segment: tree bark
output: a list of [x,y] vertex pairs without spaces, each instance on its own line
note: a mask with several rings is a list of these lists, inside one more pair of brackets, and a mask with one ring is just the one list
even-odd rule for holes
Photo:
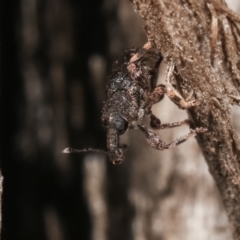
[[193,91],[192,98],[201,99],[202,104],[198,107],[188,110],[189,117],[192,121],[191,128],[204,127],[208,129],[207,133],[198,136],[197,140],[205,157],[210,171],[215,180],[219,190],[232,227],[234,239],[240,239],[240,142],[232,124],[231,117],[231,110],[233,105],[239,103],[240,97],[240,59],[238,55],[240,48],[240,17],[228,8],[224,1],[216,0],[205,0],[195,1],[179,0],[171,1],[163,0],[159,1],[153,0],[133,0],[134,8],[137,10],[144,21],[148,39],[153,42],[165,58],[165,62],[172,61],[176,67],[176,80],[178,88],[182,95],[186,97]]

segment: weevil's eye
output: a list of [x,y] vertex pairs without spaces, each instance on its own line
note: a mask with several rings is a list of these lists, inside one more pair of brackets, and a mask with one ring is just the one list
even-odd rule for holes
[[124,133],[127,129],[128,127],[128,123],[123,117],[116,115],[118,116],[114,116],[113,119],[112,124],[113,122],[113,127],[118,131],[118,135],[119,133],[120,135]]

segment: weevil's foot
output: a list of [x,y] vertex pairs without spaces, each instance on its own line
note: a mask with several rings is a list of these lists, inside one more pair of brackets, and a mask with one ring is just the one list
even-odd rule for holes
[[200,127],[201,128],[192,129],[190,130],[195,132],[198,133],[204,133],[208,131],[208,129]]
[[188,101],[189,108],[192,107],[199,106],[200,105],[202,101],[200,100],[191,100],[193,101]]
[[240,105],[240,96],[229,95],[229,97],[231,97],[233,101],[233,104]]
[[160,139],[158,135],[144,125],[138,125],[139,129],[145,134],[147,141],[152,147],[157,149],[159,150],[163,150],[172,148],[186,141],[195,136],[199,133],[203,133],[207,131],[207,129],[203,128],[201,128],[191,129],[189,133],[183,136],[168,144],[167,144]]
[[194,91],[195,90],[192,90],[189,95],[185,100],[188,101],[192,98]]
[[161,123],[160,119],[159,119],[154,115],[152,114],[150,117],[150,124],[151,128],[156,129],[160,129]]

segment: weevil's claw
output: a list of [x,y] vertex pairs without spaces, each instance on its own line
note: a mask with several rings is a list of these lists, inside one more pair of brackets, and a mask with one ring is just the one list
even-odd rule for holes
[[202,101],[198,99],[199,100],[196,100],[188,101],[189,107],[199,106],[200,105]]
[[161,123],[160,119],[158,119],[155,115],[151,114],[150,119],[150,124],[151,128],[155,129],[159,129],[161,125]]
[[200,127],[202,128],[197,128],[193,130],[197,133],[204,133],[208,131],[208,129],[204,128]]

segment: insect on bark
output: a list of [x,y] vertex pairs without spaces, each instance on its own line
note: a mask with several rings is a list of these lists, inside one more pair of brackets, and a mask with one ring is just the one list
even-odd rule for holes
[[70,148],[63,149],[63,153],[84,152],[97,152],[107,154],[113,164],[121,164],[124,158],[123,149],[127,146],[120,144],[119,137],[128,130],[136,129],[140,129],[145,135],[148,143],[154,148],[161,150],[172,148],[186,141],[198,133],[202,133],[207,130],[203,128],[190,129],[189,133],[168,144],[160,140],[159,136],[150,129],[145,126],[142,122],[145,115],[150,115],[150,128],[157,129],[172,128],[185,124],[189,124],[188,120],[172,123],[164,124],[152,113],[151,109],[152,105],[162,100],[165,94],[181,109],[186,109],[200,104],[200,101],[196,100],[189,101],[184,99],[174,88],[169,82],[174,70],[174,64],[169,62],[168,66],[165,86],[163,84],[156,86],[158,72],[158,68],[163,58],[157,49],[149,42],[141,48],[133,48],[123,53],[113,64],[111,73],[109,77],[106,92],[106,100],[104,103],[102,113],[102,123],[107,132],[107,151],[104,151],[90,148],[81,150]]

